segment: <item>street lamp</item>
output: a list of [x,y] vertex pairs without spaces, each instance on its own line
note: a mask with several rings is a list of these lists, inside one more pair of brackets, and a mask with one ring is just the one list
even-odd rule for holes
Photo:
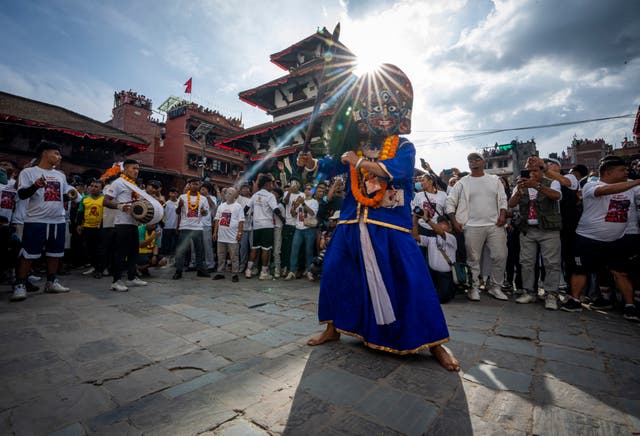
[[204,122],[201,122],[195,130],[191,133],[185,133],[192,140],[201,146],[201,160],[199,164],[201,168],[201,177],[204,181],[205,176],[206,154],[206,136],[215,126],[212,124]]

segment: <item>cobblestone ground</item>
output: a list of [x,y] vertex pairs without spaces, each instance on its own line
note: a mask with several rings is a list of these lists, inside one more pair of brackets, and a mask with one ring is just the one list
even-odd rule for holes
[[629,434],[640,431],[640,327],[623,320],[619,314],[587,312],[573,314],[545,311],[541,304],[528,305],[500,302],[485,295],[478,304],[460,298],[444,307],[451,333],[449,347],[461,361],[463,370],[458,374],[446,373],[427,352],[405,357],[369,350],[350,337],[315,349],[304,345],[310,335],[321,330],[315,317],[318,285],[305,280],[281,281],[195,279],[194,273],[186,273],[183,281],[170,281],[171,270],[160,270],[147,286],[122,293],[108,291],[110,279],[95,280],[75,274],[61,278],[73,291],[65,295],[34,294],[24,303],[8,303],[8,293],[2,293],[0,312],[0,435],[39,435],[129,434],[184,435],[347,434],[351,435],[442,434],[541,434]]

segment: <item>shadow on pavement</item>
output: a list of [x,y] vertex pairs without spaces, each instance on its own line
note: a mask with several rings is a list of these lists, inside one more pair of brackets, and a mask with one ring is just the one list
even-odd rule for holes
[[294,396],[289,416],[283,434],[288,435],[313,434],[386,435],[413,434],[472,434],[466,399],[459,374],[448,372],[440,367],[436,360],[426,350],[416,355],[399,356],[366,348],[358,340],[343,336],[340,341],[312,348]]

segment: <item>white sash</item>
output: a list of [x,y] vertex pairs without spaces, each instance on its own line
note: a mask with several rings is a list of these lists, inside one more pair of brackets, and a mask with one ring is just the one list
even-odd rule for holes
[[376,320],[376,324],[381,325],[391,324],[396,320],[391,302],[379,268],[368,230],[367,225],[361,220],[359,223],[361,245],[367,280],[369,290]]

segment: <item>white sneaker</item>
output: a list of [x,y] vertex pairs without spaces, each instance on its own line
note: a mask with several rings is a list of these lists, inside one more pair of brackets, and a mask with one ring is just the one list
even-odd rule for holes
[[26,286],[23,284],[19,284],[14,286],[13,290],[13,294],[10,299],[10,301],[16,302],[25,300],[27,297],[27,293]]
[[500,286],[494,286],[488,290],[488,293],[494,297],[495,298],[501,300],[508,300],[508,298],[506,294],[504,294],[500,288]]
[[308,271],[305,275],[309,281],[314,281],[315,279],[315,278],[312,272]]
[[125,282],[127,286],[147,286],[148,284],[147,282],[142,280],[137,277],[136,277],[132,280],[128,280]]
[[275,267],[273,277],[275,278],[279,278],[281,277],[281,273],[280,269],[276,268]]
[[467,298],[472,301],[480,301],[480,293],[479,289],[475,288],[473,288],[467,291]]
[[82,275],[90,275],[94,273],[96,268],[92,267],[82,273]]
[[249,279],[252,278],[252,273],[251,269],[247,269],[245,272],[245,277]]
[[259,280],[271,280],[272,278],[272,276],[267,272],[261,272],[259,276]]
[[547,295],[545,299],[545,309],[552,310],[558,310],[558,304],[556,296],[552,294],[547,294]]
[[288,281],[296,279],[296,274],[293,272],[289,272],[286,276],[284,280]]
[[31,275],[29,275],[28,278],[29,281],[32,282],[37,282],[41,280],[42,278],[41,276]]
[[516,299],[516,303],[523,304],[527,304],[532,303],[536,301],[536,297],[527,293],[525,293]]
[[61,285],[59,281],[56,278],[53,282],[49,282],[49,280],[45,285],[44,292],[47,293],[64,293],[69,292],[70,289]]
[[111,290],[119,292],[126,292],[128,291],[128,287],[121,281],[123,280],[119,280],[111,284]]

